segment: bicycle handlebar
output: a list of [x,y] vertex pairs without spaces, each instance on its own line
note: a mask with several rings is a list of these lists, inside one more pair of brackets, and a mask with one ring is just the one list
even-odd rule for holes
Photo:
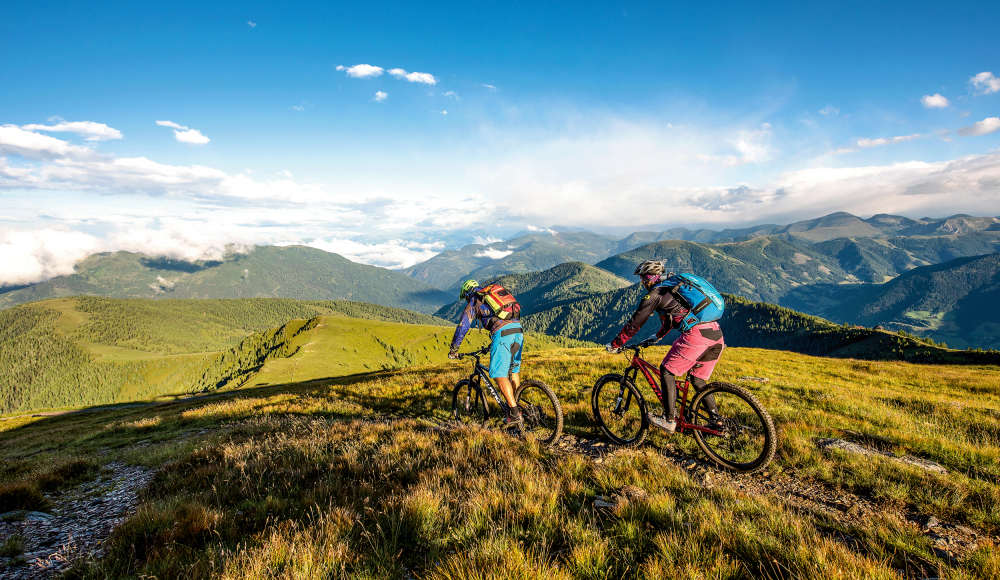
[[458,353],[458,358],[463,358],[469,356],[476,357],[485,354],[489,351],[489,346],[487,345],[475,351],[464,353]]

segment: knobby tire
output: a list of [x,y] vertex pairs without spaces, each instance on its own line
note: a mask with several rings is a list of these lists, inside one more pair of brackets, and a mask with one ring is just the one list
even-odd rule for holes
[[552,445],[560,439],[563,426],[563,413],[558,399],[552,389],[542,381],[531,379],[521,383],[515,393],[515,399],[521,409],[523,422],[518,427],[524,438],[531,438],[545,445]]
[[453,391],[452,401],[453,417],[456,423],[482,425],[486,422],[486,409],[483,391],[468,379],[463,379],[456,384]]
[[631,381],[626,381],[621,374],[612,373],[603,376],[595,383],[592,393],[592,408],[595,419],[604,435],[616,445],[631,447],[638,446],[645,440],[649,426],[646,416],[646,404],[641,394]]
[[715,463],[724,469],[745,473],[753,473],[763,470],[772,460],[775,453],[777,438],[772,418],[750,391],[735,385],[717,382],[705,386],[695,397],[691,406],[691,422],[700,426],[712,427],[705,399],[710,395],[714,396],[723,419],[723,436],[717,436],[697,430],[693,430],[696,441],[703,452]]

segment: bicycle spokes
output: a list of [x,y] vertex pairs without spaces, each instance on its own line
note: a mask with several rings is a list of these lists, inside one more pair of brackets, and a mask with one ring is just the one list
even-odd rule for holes
[[695,411],[695,424],[712,430],[709,432],[697,430],[697,434],[707,448],[708,453],[729,466],[734,467],[752,464],[758,461],[769,445],[769,431],[764,420],[748,402],[738,394],[719,390],[713,394],[719,414],[712,413],[704,400]]

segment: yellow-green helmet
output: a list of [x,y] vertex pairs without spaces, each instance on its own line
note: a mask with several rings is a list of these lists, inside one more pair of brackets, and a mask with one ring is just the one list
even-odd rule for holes
[[474,289],[479,286],[479,283],[475,280],[470,279],[470,280],[465,281],[461,287],[460,296],[460,300],[465,300],[471,292]]

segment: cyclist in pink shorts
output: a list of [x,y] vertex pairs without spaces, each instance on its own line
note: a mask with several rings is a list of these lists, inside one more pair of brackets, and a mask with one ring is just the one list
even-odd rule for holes
[[[651,424],[669,432],[674,432],[676,427],[676,406],[677,390],[673,378],[690,372],[692,385],[699,390],[706,385],[725,347],[722,331],[717,322],[697,324],[676,339],[660,366],[661,386],[666,393],[667,405],[663,416],[649,413],[647,417]],[[649,260],[641,263],[633,273],[641,277],[642,284],[648,292],[632,317],[613,341],[606,346],[607,352],[616,353],[642,328],[654,311],[661,317],[662,325],[655,335],[644,341],[647,345],[656,342],[666,336],[672,328],[679,327],[688,310],[674,295],[669,288],[658,285],[667,277],[662,262]],[[707,397],[705,402],[713,419],[718,415],[714,397]]]

